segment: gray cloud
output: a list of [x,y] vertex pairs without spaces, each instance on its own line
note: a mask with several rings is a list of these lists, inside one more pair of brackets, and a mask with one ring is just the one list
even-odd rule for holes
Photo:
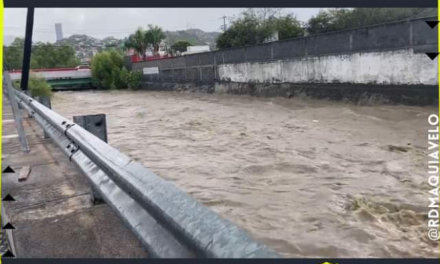
[[[198,28],[205,31],[220,31],[220,27],[223,23],[222,16],[226,16],[231,17],[240,13],[244,9],[238,8],[40,8],[35,10],[34,41],[55,41],[55,34],[54,23],[63,23],[64,36],[67,37],[73,34],[86,34],[98,38],[103,38],[109,36],[120,38],[127,36],[140,26],[145,28],[149,24],[155,24],[160,26],[166,30],[184,30],[188,28]],[[25,22],[26,16],[26,9],[5,8],[5,37],[10,38],[24,35]],[[319,12],[320,8],[285,8],[284,13],[292,13],[296,15],[298,19],[305,21]]]

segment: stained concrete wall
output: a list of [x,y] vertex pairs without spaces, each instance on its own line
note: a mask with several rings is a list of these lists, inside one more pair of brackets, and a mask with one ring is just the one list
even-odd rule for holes
[[[200,86],[212,85],[212,91],[217,87],[233,83],[251,84],[255,83],[272,84],[330,84],[334,83],[376,85],[381,89],[387,89],[387,85],[405,85],[405,92],[413,85],[419,93],[429,89],[429,96],[433,95],[433,89],[437,90],[437,61],[432,61],[423,53],[428,52],[437,52],[437,30],[429,27],[424,21],[437,20],[436,17],[427,18],[383,24],[379,25],[305,37],[239,48],[196,54],[175,58],[136,63],[131,67],[135,70],[141,70],[146,67],[159,67],[159,74],[151,75],[144,75],[145,87],[171,86],[168,84],[186,84],[191,83]],[[234,85],[230,85],[229,92],[234,93],[233,89]],[[421,86],[427,86],[425,90],[419,90]],[[325,89],[325,86],[319,85],[320,89]],[[394,87],[393,91],[398,92]]]
[[331,55],[265,62],[251,62],[219,65],[219,77],[220,81],[239,82],[268,83],[341,83],[399,85],[435,85],[438,83],[437,74],[437,61],[432,61],[426,54],[416,53],[409,48],[408,50],[399,50],[380,52],[357,53],[337,55]]

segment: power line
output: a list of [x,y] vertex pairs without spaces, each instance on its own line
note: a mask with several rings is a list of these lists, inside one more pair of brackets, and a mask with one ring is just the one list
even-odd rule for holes
[[222,31],[226,31],[227,27],[226,26],[226,18],[228,17],[224,16],[219,19],[223,19],[223,27],[220,27],[224,30]]
[[[121,34],[129,34],[133,33],[136,29],[123,29],[125,30],[118,31],[114,31],[92,30],[77,30],[79,31],[67,30],[68,31],[63,30],[63,33],[68,34],[98,34],[102,35]],[[45,34],[45,33],[49,34],[53,34],[56,32],[52,29],[48,28],[36,28],[35,27],[34,32],[39,33]],[[180,26],[164,28],[163,30],[166,31],[174,30],[179,29],[186,29],[194,27],[196,25],[187,23],[187,26]],[[4,26],[4,28],[14,29],[20,31],[24,31],[24,28],[19,26]]]

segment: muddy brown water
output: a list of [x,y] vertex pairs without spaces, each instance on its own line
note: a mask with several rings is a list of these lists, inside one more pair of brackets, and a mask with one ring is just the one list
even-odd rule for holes
[[77,115],[105,113],[107,118],[109,144],[151,169],[163,178],[171,181],[212,209],[247,230],[255,237],[287,257],[439,257],[438,244],[428,241],[427,234],[428,191],[427,178],[427,116],[438,111],[436,107],[382,106],[359,106],[334,102],[278,98],[266,99],[244,96],[216,95],[188,93],[135,91],[89,91],[85,92],[57,92],[52,103],[54,110],[68,118]]

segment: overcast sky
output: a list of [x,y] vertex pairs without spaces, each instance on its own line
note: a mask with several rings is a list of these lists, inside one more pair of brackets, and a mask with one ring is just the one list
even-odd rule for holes
[[[55,23],[62,23],[64,36],[67,37],[73,34],[84,34],[99,38],[111,36],[122,38],[127,36],[140,26],[145,27],[149,24],[154,24],[160,26],[166,30],[184,30],[188,28],[196,28],[206,31],[220,31],[220,27],[223,23],[222,16],[231,17],[240,13],[244,9],[238,8],[39,8],[35,10],[34,27],[34,37],[33,41],[55,41]],[[13,40],[13,37],[20,36],[24,36],[26,13],[26,9],[10,8],[6,8],[4,13],[5,25],[5,42],[7,43]],[[319,12],[320,8],[287,8],[283,10],[286,13],[293,13],[300,21],[306,21],[312,16]]]

